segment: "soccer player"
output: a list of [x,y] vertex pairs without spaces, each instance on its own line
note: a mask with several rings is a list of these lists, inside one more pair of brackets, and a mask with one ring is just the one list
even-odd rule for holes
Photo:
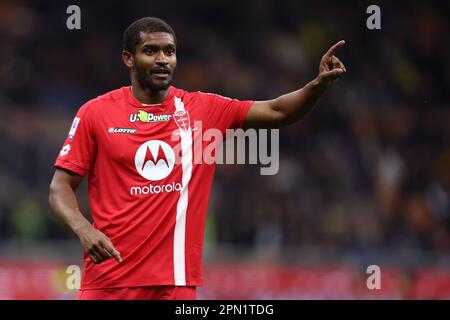
[[[171,85],[177,62],[175,33],[169,25],[158,18],[146,17],[133,22],[124,33],[122,59],[130,71],[131,85],[114,90],[85,103],[76,114],[65,142],[55,162],[55,171],[50,187],[50,204],[56,215],[62,219],[79,238],[85,253],[84,258],[85,264],[78,299],[196,299],[196,286],[202,285],[202,248],[207,206],[215,168],[214,164],[194,163],[192,153],[193,147],[194,121],[201,121],[203,129],[216,128],[223,132],[230,128],[278,128],[297,121],[311,110],[324,91],[347,71],[334,53],[346,42],[340,41],[331,47],[321,59],[318,76],[299,90],[265,101],[240,101],[213,94],[183,91]],[[85,175],[88,175],[89,196],[93,225],[84,217],[77,204],[76,191]],[[179,140],[171,138],[174,132],[178,134]],[[176,143],[181,144],[176,156]]]

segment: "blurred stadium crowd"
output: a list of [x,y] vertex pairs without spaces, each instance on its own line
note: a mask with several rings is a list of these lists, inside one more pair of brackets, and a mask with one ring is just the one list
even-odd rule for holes
[[[218,93],[230,97],[259,100],[272,98],[302,86],[316,75],[320,57],[332,43],[344,38],[348,44],[337,54],[347,66],[347,75],[324,96],[315,110],[303,121],[280,131],[281,159],[279,175],[260,177],[258,167],[247,165],[221,165],[218,169],[211,199],[206,237],[209,245],[235,245],[282,256],[286,248],[312,247],[339,255],[353,254],[357,256],[380,251],[400,252],[412,249],[430,259],[446,257],[450,251],[450,127],[449,90],[450,86],[449,3],[421,1],[380,4],[382,11],[381,30],[370,31],[366,27],[366,3],[315,1],[245,1],[238,3],[219,1],[152,2],[140,1],[97,3],[78,1],[82,15],[82,29],[70,31],[66,27],[68,2],[4,1],[0,2],[0,146],[0,240],[40,241],[75,237],[52,214],[48,205],[48,187],[54,169],[52,165],[76,111],[84,102],[98,95],[129,83],[128,73],[120,58],[122,34],[127,25],[139,17],[148,15],[161,17],[174,27],[178,38],[178,68],[175,85],[184,89]],[[88,208],[85,189],[81,194],[81,208]],[[424,258],[416,253],[415,260]]]

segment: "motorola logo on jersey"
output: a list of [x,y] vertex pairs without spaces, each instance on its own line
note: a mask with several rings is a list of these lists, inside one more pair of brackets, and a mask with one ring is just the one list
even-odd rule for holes
[[135,166],[140,175],[148,180],[157,181],[164,179],[172,172],[175,162],[175,153],[170,145],[160,140],[150,140],[141,145],[137,150],[135,156]]

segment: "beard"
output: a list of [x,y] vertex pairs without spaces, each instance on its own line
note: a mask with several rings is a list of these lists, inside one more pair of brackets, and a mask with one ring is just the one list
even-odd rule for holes
[[152,78],[150,73],[149,73],[137,63],[135,63],[135,67],[137,78],[137,79],[142,87],[151,91],[160,91],[167,90],[170,86],[172,83],[172,72],[171,74],[167,81],[155,82]]

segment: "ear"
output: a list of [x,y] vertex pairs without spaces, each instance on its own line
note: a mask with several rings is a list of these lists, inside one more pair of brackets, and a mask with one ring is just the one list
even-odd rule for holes
[[134,65],[134,59],[133,54],[127,51],[122,51],[122,59],[124,63],[127,67],[132,68]]

